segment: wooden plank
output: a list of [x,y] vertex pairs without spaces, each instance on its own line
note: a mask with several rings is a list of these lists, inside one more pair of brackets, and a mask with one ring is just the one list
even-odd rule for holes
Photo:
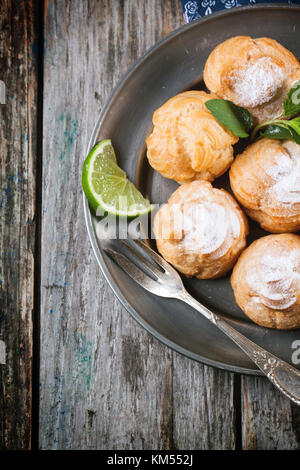
[[2,353],[0,363],[0,449],[29,449],[31,440],[32,336],[33,287],[34,279],[35,212],[35,175],[37,155],[37,121],[36,117],[37,99],[37,38],[34,18],[37,10],[36,2],[27,2],[3,0],[0,4],[0,79],[6,96],[2,95],[0,107],[0,153],[1,157],[0,232],[1,259],[0,264],[0,340]]
[[300,450],[300,408],[294,404],[280,393],[267,379],[251,377],[243,377],[242,384],[243,447],[248,450],[260,449],[267,450]]
[[235,410],[234,399],[234,384],[233,375],[212,367],[208,367],[174,353],[173,405],[174,411],[174,439],[175,447],[181,449],[229,450],[236,448]]
[[[181,8],[178,0],[157,0],[95,1],[64,0],[59,2],[48,2],[45,29],[46,42],[44,96],[43,195],[42,254],[40,444],[43,449],[125,449],[215,448],[234,448],[232,375],[196,364],[174,353],[154,339],[133,321],[116,299],[99,271],[90,247],[84,223],[80,182],[81,167],[90,134],[99,112],[114,85],[136,58],[163,36],[184,23]],[[187,427],[183,433],[183,422]]]

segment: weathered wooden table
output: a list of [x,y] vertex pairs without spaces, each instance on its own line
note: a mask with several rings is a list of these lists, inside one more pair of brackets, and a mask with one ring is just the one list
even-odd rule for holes
[[56,0],[42,1],[0,0],[0,86],[5,89],[6,104],[0,103],[1,193],[0,197],[1,227],[0,233],[1,253],[0,287],[1,291],[0,336],[0,447],[4,449],[23,449],[31,447],[46,449],[300,449],[300,410],[278,392],[264,378],[242,377],[199,364],[171,351],[145,332],[120,305],[101,274],[92,253],[84,223],[80,180],[82,164],[90,134],[100,110],[116,82],[133,62],[160,38],[184,23],[179,0]]

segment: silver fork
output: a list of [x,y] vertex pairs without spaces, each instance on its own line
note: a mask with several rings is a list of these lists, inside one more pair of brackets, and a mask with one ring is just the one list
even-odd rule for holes
[[[150,292],[158,296],[178,299],[190,305],[215,325],[241,348],[278,389],[295,403],[300,406],[300,371],[290,365],[262,348],[241,334],[219,316],[211,311],[192,297],[186,290],[179,275],[175,269],[159,255],[140,240],[130,240],[134,247],[128,242],[123,240],[119,240],[129,254],[133,256],[143,267],[143,270],[127,256],[110,248],[105,248],[105,252],[134,280],[141,286]],[[143,251],[151,260],[151,262],[142,255]]]

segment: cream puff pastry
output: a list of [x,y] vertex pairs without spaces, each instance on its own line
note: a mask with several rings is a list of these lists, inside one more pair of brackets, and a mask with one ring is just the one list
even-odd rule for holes
[[237,303],[247,316],[259,325],[271,328],[284,329],[292,329],[300,327],[300,236],[293,234],[281,234],[279,235],[270,235],[257,240],[250,245],[242,254],[234,268],[231,278],[231,283]]
[[300,146],[293,141],[280,141],[268,139],[263,139],[246,148],[244,152],[237,156],[229,172],[231,187],[236,198],[244,207],[247,215],[259,223],[263,229],[273,233],[292,232],[300,230]]
[[201,179],[212,181],[227,170],[233,159],[233,145],[239,140],[232,133],[224,128],[213,116],[205,106],[205,102],[215,97],[202,91],[187,91],[175,96],[154,112],[153,119],[154,129],[146,141],[147,147],[147,156],[150,164],[153,168],[164,176],[180,183]]
[[229,271],[246,245],[246,237],[248,233],[248,224],[245,216],[234,199],[225,190],[215,189],[209,182],[201,181],[195,181],[190,183],[186,183],[179,187],[171,196],[167,204],[161,207],[154,219],[154,232],[158,250],[165,259],[186,276],[194,276],[204,279],[221,277]]
[[229,39],[217,46],[210,55],[206,63],[204,73],[204,80],[208,89],[222,99],[227,99],[249,110],[255,119],[255,124],[277,117],[282,113],[284,100],[293,84],[300,79],[300,63],[291,52],[274,40],[269,38],[263,38],[253,39],[247,36],[238,36]]

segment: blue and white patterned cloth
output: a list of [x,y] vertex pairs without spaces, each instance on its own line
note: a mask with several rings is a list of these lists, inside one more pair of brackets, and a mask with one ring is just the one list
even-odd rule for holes
[[275,3],[296,4],[300,5],[300,0],[181,0],[183,8],[184,16],[185,20],[187,23],[199,18],[209,15],[215,12],[220,10],[243,6],[247,5],[251,5],[263,3]]

